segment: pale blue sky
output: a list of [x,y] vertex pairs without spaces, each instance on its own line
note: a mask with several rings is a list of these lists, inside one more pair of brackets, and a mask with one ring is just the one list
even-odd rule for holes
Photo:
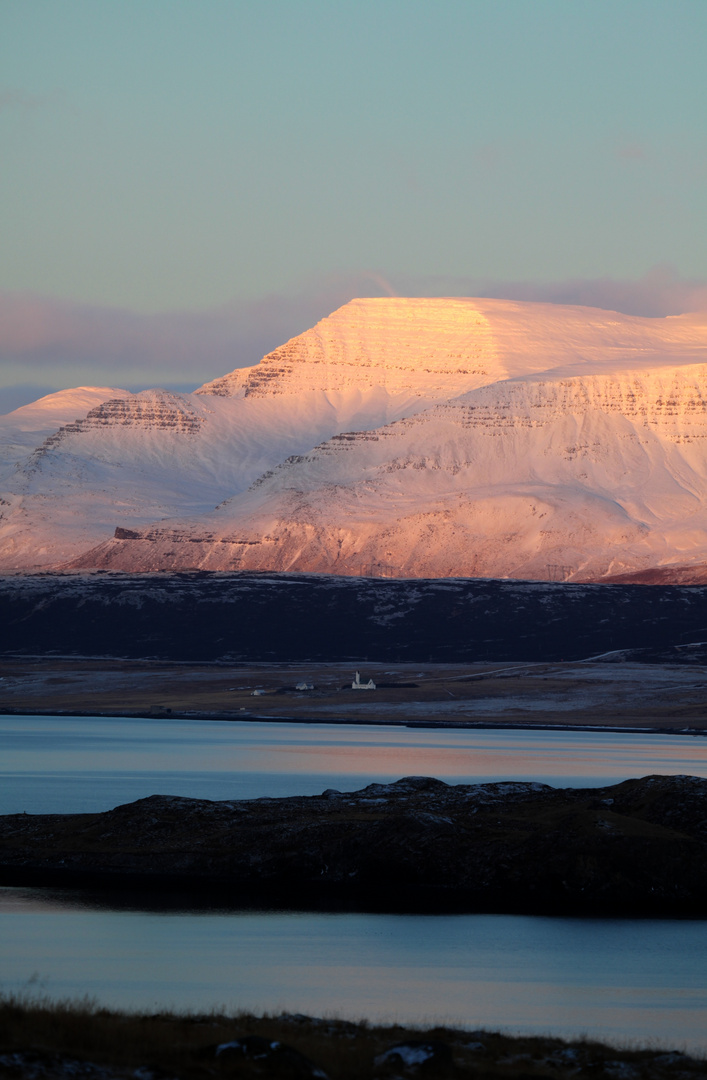
[[[467,281],[543,283],[586,278],[638,279],[658,264],[670,264],[679,278],[707,281],[707,2],[700,0],[192,0],[0,0],[0,289],[146,313],[257,304],[261,298],[325,295],[331,282],[356,281],[355,291],[380,292],[365,273],[381,274],[397,292],[460,292]],[[0,343],[6,361],[19,354]]]

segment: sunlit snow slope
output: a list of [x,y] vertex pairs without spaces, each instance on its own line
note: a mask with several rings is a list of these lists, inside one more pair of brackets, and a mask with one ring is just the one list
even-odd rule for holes
[[[24,409],[0,419],[4,442],[14,447],[1,478],[0,565],[6,569],[62,565],[137,570],[175,568],[303,570],[345,574],[425,576],[501,576],[581,580],[660,568],[692,566],[698,578],[707,559],[707,321],[700,315],[647,320],[594,309],[490,300],[385,298],[353,301],[256,364],[214,381],[192,395],[106,391],[107,397],[36,441],[29,453],[10,438]],[[27,409],[55,408],[54,395]]]

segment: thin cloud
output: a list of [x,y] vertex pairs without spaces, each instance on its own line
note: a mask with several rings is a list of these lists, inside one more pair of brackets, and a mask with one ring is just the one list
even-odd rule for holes
[[364,280],[372,281],[384,295],[391,297],[398,297],[399,295],[387,279],[382,275],[374,271],[370,271],[362,275]]
[[503,163],[504,155],[500,145],[496,142],[491,142],[479,145],[474,151],[473,156],[475,163],[482,171],[492,173],[497,171]]
[[404,295],[460,295],[587,306],[647,317],[661,317],[689,312],[707,311],[707,283],[700,280],[682,278],[672,266],[660,264],[650,269],[643,277],[633,280],[619,280],[608,277],[590,279],[578,278],[557,282],[540,283],[520,281],[512,282],[481,278],[429,278],[422,282],[417,279],[397,283]]
[[33,111],[48,103],[50,99],[46,96],[36,96],[15,88],[5,88],[0,90],[0,111],[12,110],[23,111]]
[[646,160],[648,156],[648,152],[645,146],[637,142],[626,142],[617,147],[615,151],[617,157],[622,160],[629,161],[641,161]]
[[353,298],[362,295],[395,295],[392,285],[374,271],[354,276],[338,276],[311,283],[307,289],[292,295],[269,295],[250,303],[234,303],[206,311],[180,311],[146,314],[123,309],[84,304],[28,293],[0,293],[0,365],[22,370],[23,376],[45,380],[61,369],[74,371],[74,379],[87,377],[79,373],[87,371],[92,379],[110,376],[111,381],[132,379],[189,378],[203,382],[236,368],[257,363],[261,357]]
[[50,383],[67,386],[87,381],[123,385],[146,383],[204,382],[236,368],[256,364],[261,357],[356,296],[479,296],[591,306],[636,315],[657,317],[692,311],[707,311],[707,282],[681,278],[670,266],[657,266],[641,278],[630,282],[610,278],[578,279],[550,283],[502,282],[479,278],[400,278],[392,282],[375,270],[349,276],[341,275],[311,283],[298,294],[266,296],[252,303],[235,303],[207,311],[145,314],[128,310],[82,304],[25,293],[0,293],[0,370],[5,369],[4,383]]

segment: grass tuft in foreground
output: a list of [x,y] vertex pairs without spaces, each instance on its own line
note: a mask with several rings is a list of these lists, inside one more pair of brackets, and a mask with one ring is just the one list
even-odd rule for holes
[[620,1080],[675,1078],[681,1080],[707,1076],[707,1061],[664,1049],[612,1047],[589,1040],[566,1041],[548,1037],[513,1037],[499,1033],[438,1027],[376,1026],[337,1019],[318,1019],[295,1014],[275,1016],[117,1012],[104,1009],[89,1000],[62,1002],[11,995],[0,998],[0,1078],[20,1080],[111,1080],[118,1077],[134,1080],[199,1080],[262,1077],[303,1080],[308,1077],[333,1080],[472,1077],[546,1078],[556,1080],[587,1077]]

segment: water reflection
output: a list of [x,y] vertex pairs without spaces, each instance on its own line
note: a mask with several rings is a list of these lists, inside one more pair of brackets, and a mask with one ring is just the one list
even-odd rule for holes
[[285,912],[159,913],[79,908],[69,895],[19,889],[0,889],[0,934],[3,940],[3,990],[20,989],[35,972],[51,997],[92,995],[108,1005],[133,1008],[238,1008],[417,1022],[437,1020],[470,1026],[576,1035],[583,1032],[616,1040],[637,1039],[707,1050],[705,1033],[707,923],[651,920],[583,920],[505,916],[445,916],[289,913]]
[[707,775],[707,739],[675,735],[645,735],[608,732],[425,729],[322,724],[234,723],[190,720],[0,716],[2,767],[0,774],[0,813],[97,811],[158,792],[214,799],[320,793],[326,786],[350,791],[374,781],[391,781],[406,775],[433,775],[451,782],[480,782],[504,779],[538,780],[560,786],[593,786],[657,772]]
[[[604,1038],[653,1040],[705,1050],[707,922],[543,919],[506,916],[445,916],[144,910],[138,902],[117,911],[108,897],[100,900],[38,890],[1,889],[2,990],[21,989],[36,972],[51,997],[93,995],[105,1004],[133,1008],[242,1008],[415,1021],[435,1019],[468,1025],[563,1034],[591,1033]],[[600,732],[425,729],[386,727],[97,718],[0,717],[0,813],[102,810],[158,791],[213,799],[320,793],[326,786],[352,790],[367,783],[426,773],[454,782],[528,778],[560,785],[595,785],[656,772],[707,775],[707,739]]]

